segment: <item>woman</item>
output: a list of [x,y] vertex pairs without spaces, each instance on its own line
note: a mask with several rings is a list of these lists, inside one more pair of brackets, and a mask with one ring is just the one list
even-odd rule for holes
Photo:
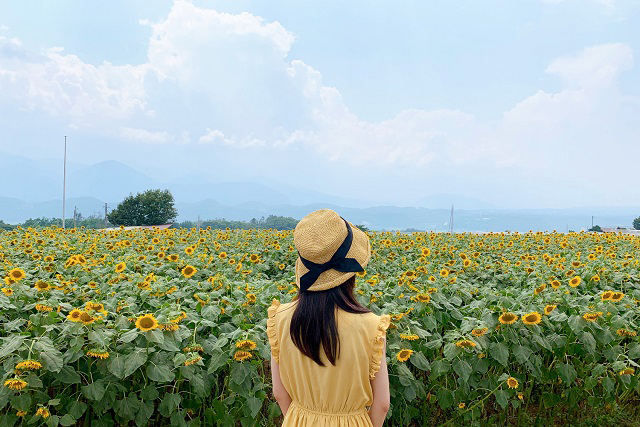
[[378,316],[358,303],[353,293],[356,272],[363,271],[370,257],[370,244],[366,234],[349,223],[332,210],[324,209],[310,213],[299,222],[294,232],[294,244],[299,254],[295,267],[296,283],[299,288],[298,299],[282,305],[276,299],[268,310],[267,331],[271,348],[271,368],[274,395],[284,415],[283,427],[349,427],[382,426],[390,405],[389,384],[385,353],[385,334],[391,320],[388,315]]

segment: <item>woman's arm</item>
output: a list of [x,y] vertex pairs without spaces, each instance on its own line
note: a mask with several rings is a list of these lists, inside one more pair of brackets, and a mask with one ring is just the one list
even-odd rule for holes
[[371,380],[371,384],[373,392],[373,401],[370,409],[368,413],[374,427],[382,427],[382,426],[390,407],[390,401],[389,380],[386,359],[386,340],[385,342],[381,360],[380,368],[373,380]]
[[[286,390],[281,380],[279,366],[276,362],[272,356],[271,361],[272,384],[273,386],[273,394],[281,409],[283,416],[286,416],[289,407],[292,400],[290,396]],[[386,370],[386,364],[385,366],[385,372]]]

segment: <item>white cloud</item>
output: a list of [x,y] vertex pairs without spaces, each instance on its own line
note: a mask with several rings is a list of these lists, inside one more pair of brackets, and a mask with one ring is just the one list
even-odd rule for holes
[[94,66],[56,47],[35,55],[14,40],[0,39],[0,89],[22,108],[45,111],[53,116],[66,118],[72,126],[89,128],[96,132],[144,143],[166,144],[190,142],[189,134],[201,135],[194,140],[204,145],[282,150],[304,147],[334,161],[357,165],[475,165],[479,167],[517,165],[535,170],[548,153],[568,153],[596,143],[595,137],[615,133],[622,144],[630,138],[616,127],[616,111],[631,109],[616,89],[619,75],[633,66],[633,51],[624,43],[592,46],[575,56],[558,58],[547,67],[546,72],[561,79],[562,89],[554,93],[540,91],[524,99],[504,113],[498,124],[485,122],[470,114],[457,110],[405,110],[386,120],[374,123],[362,120],[349,110],[337,88],[325,85],[321,72],[302,61],[288,57],[295,37],[278,22],[265,22],[262,18],[246,13],[235,15],[199,8],[188,2],[176,1],[165,19],[152,23],[144,21],[151,29],[146,63],[116,66],[107,62]]
[[167,132],[153,132],[143,129],[137,129],[133,128],[123,127],[120,132],[120,136],[125,139],[134,141],[150,143],[161,144],[175,141],[175,138]]

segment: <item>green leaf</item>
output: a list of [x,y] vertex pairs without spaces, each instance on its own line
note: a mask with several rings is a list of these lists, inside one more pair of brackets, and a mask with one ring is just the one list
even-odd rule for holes
[[137,348],[136,350],[129,354],[124,356],[124,379],[130,375],[143,365],[147,361],[147,357],[146,350],[141,348]]
[[59,417],[56,415],[50,415],[49,417],[45,419],[45,424],[49,427],[57,427],[59,424]]
[[247,398],[247,404],[250,411],[250,415],[252,418],[256,418],[262,407],[263,401],[263,400],[253,396],[251,396]]
[[449,343],[444,346],[443,354],[446,359],[450,361],[454,359],[461,351],[461,348],[457,347],[454,343]]
[[60,418],[60,425],[67,427],[70,426],[74,425],[77,421],[74,417],[69,414],[66,414]]
[[568,322],[567,322],[570,327],[572,330],[576,335],[580,333],[583,330],[585,321],[584,320],[581,315],[574,315],[570,317],[569,316]]
[[239,385],[243,384],[244,381],[248,374],[250,370],[247,363],[237,363],[232,365],[230,375],[231,381],[232,381]]
[[155,343],[162,344],[164,341],[164,336],[162,331],[158,329],[157,329],[149,331],[145,332],[144,331],[144,335],[147,340],[147,341]]
[[136,328],[134,328],[124,333],[120,336],[119,341],[126,343],[133,341],[138,336],[140,331]]
[[429,362],[422,352],[418,351],[412,354],[409,360],[411,364],[415,366],[419,369],[424,371],[428,371],[430,368]]
[[105,389],[103,384],[101,380],[97,381],[82,387],[81,389],[84,396],[91,400],[98,401],[102,399],[105,393]]
[[137,426],[142,427],[147,425],[149,420],[153,414],[154,410],[154,406],[153,402],[145,400],[146,399],[142,398],[138,411],[135,417],[135,422]]
[[574,381],[577,376],[577,373],[575,369],[571,364],[563,363],[559,363],[556,368],[558,373],[562,379],[566,384],[570,384]]
[[583,332],[580,340],[582,342],[589,353],[594,354],[596,349],[596,341],[592,334],[590,332],[584,331],[586,332]]
[[146,369],[147,376],[152,380],[160,383],[173,381],[175,377],[174,371],[171,371],[169,367],[165,365],[161,365],[149,364]]
[[170,420],[170,425],[173,427],[187,427],[183,414],[179,412],[176,412],[171,415]]
[[81,378],[79,374],[75,370],[72,366],[66,365],[61,368],[61,371],[54,375],[55,378],[63,383],[68,384],[77,384],[81,383]]
[[513,353],[517,362],[521,364],[524,364],[528,362],[532,352],[528,347],[520,345],[515,345],[513,348]]
[[457,359],[453,364],[453,368],[456,373],[462,378],[465,383],[468,382],[470,376],[473,370],[470,364],[466,360]]
[[20,348],[25,338],[23,335],[13,334],[5,339],[3,344],[0,348],[0,360],[10,355]]
[[435,361],[431,364],[431,368],[430,379],[432,381],[436,379],[443,374],[447,373],[450,369],[450,365],[448,361],[441,359]]
[[447,409],[453,405],[454,401],[454,396],[451,391],[444,388],[439,388],[436,394],[436,399],[439,405],[443,410]]
[[28,394],[18,394],[10,397],[10,401],[13,408],[17,410],[27,410],[32,402],[31,396]]
[[603,388],[609,393],[612,393],[614,389],[615,385],[615,382],[611,378],[607,376],[602,381]]
[[636,343],[630,346],[628,357],[632,359],[636,359],[640,358],[640,343]]
[[136,413],[140,407],[140,403],[134,392],[121,399],[114,402],[114,409],[116,414],[126,420],[132,420],[136,417]]
[[166,393],[159,406],[158,409],[161,415],[165,417],[169,417],[172,413],[176,411],[181,401],[181,396],[176,393]]
[[106,368],[115,376],[120,379],[123,379],[125,376],[125,361],[124,357],[119,354],[115,354],[110,360]]
[[506,367],[508,363],[509,353],[508,347],[502,343],[492,343],[490,347],[489,355],[495,360],[499,362],[502,365]]
[[399,364],[398,368],[399,380],[402,385],[406,387],[406,386],[410,386],[415,378],[407,366],[403,363],[404,364]]
[[551,408],[557,405],[561,400],[561,396],[558,394],[554,393],[550,393],[544,392],[546,393],[542,393],[542,399],[544,403],[547,408]]
[[78,419],[83,415],[87,408],[87,404],[83,402],[74,400],[67,407],[67,409],[69,413],[73,418]]
[[149,385],[140,392],[140,396],[141,400],[146,401],[152,401],[156,400],[159,396],[159,394],[158,390],[155,386],[151,385]]
[[229,362],[229,355],[225,352],[221,350],[217,350],[212,357],[209,365],[207,371],[210,374],[216,372],[220,368],[225,365]]
[[503,409],[507,407],[509,394],[507,391],[503,390],[497,390],[495,393],[496,402],[500,405]]

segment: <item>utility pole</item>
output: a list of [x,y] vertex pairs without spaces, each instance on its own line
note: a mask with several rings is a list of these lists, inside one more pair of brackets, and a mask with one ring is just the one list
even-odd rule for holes
[[73,225],[74,230],[76,227],[77,208],[77,206],[74,206],[74,210]]
[[200,215],[198,215],[197,224],[197,231],[199,234],[200,230],[201,223],[200,219]]
[[63,177],[63,195],[62,216],[62,226],[64,230],[65,228],[65,215],[66,193],[66,160],[67,140],[67,136],[64,136],[65,141],[64,148],[64,156]]
[[591,221],[591,227],[593,230],[594,224],[594,217],[592,214]]
[[107,203],[105,203],[104,207],[105,211],[104,216],[104,228],[107,228]]
[[449,230],[450,234],[453,234],[454,220],[454,205],[452,204],[450,217],[449,226]]

